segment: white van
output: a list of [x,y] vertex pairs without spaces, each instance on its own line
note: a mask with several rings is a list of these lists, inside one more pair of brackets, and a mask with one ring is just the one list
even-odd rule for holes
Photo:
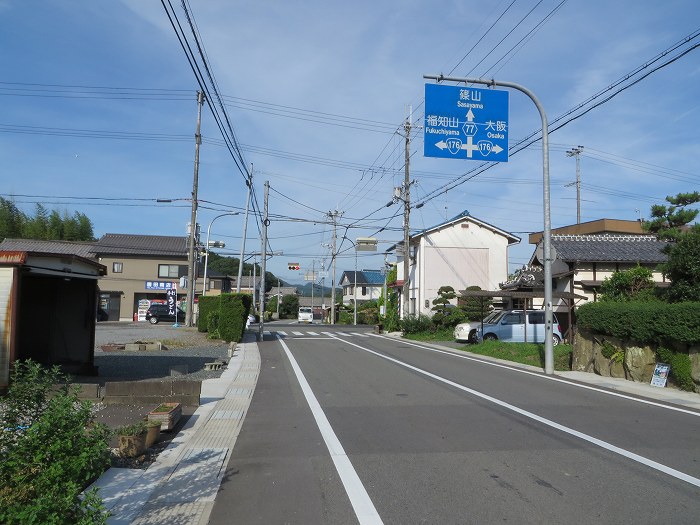
[[311,307],[300,307],[298,311],[298,323],[313,323],[313,312]]

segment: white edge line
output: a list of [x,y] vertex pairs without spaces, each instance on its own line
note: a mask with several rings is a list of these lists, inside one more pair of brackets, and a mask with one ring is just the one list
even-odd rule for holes
[[360,524],[365,525],[379,525],[383,523],[363,484],[333,430],[319,403],[299,366],[282,338],[277,337],[289,360],[329,452]]
[[409,364],[346,340],[338,338],[338,340],[409,369],[490,402],[568,434],[612,452],[642,464],[695,486],[700,487],[700,479],[616,446],[612,444],[557,423],[483,393],[464,386]]
[[[401,340],[405,344],[419,348],[476,362],[482,364],[506,369],[515,372],[534,376],[543,379],[562,383],[579,388],[599,392],[608,395],[618,397],[648,405],[684,413],[698,417],[700,417],[700,412],[695,411],[667,404],[660,403],[616,392],[612,392],[601,388],[574,382],[563,378],[550,376],[516,367],[490,361],[435,348]],[[369,335],[387,340],[393,340],[395,339],[374,334]]]

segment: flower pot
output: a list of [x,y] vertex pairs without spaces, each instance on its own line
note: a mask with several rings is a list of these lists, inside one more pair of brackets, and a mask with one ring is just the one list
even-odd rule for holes
[[160,432],[162,423],[159,421],[150,421],[147,426],[146,441],[145,445],[148,449],[157,442]]
[[182,407],[180,403],[163,403],[148,413],[148,421],[152,422],[161,421],[161,430],[169,431],[174,429],[182,414]]
[[137,457],[144,453],[146,449],[146,439],[147,433],[144,433],[136,435],[119,435],[119,449],[121,454],[126,457]]

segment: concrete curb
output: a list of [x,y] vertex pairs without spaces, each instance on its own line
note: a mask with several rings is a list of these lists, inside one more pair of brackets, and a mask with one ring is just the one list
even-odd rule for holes
[[108,525],[140,524],[207,523],[221,480],[252,398],[260,371],[260,356],[253,332],[246,332],[243,343],[232,347],[229,365],[220,378],[203,380],[200,405],[184,427],[147,470],[109,468],[90,488],[97,487],[106,507],[111,513]]

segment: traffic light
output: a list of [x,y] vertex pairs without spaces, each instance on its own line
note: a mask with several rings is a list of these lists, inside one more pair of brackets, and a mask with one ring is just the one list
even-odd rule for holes
[[300,268],[300,264],[297,262],[292,262],[288,263],[288,269],[291,270],[299,270]]

